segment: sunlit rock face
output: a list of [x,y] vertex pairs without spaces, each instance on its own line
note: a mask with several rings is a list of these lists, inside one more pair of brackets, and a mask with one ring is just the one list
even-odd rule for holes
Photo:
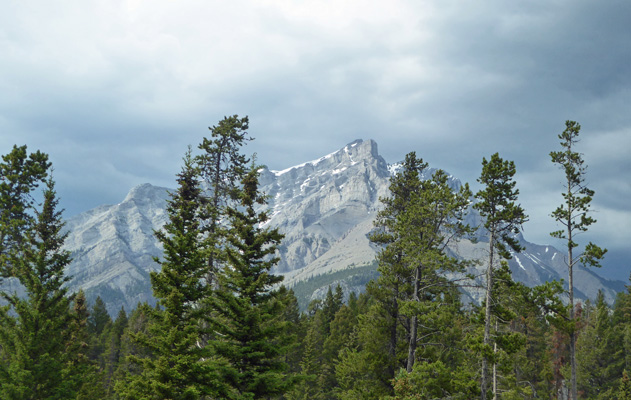
[[[282,259],[273,272],[285,275],[285,285],[292,286],[316,277],[333,276],[312,290],[313,298],[325,293],[329,284],[340,284],[348,291],[360,291],[374,271],[367,275],[367,265],[373,264],[379,249],[369,242],[368,235],[373,227],[373,221],[380,206],[380,197],[388,196],[389,177],[399,169],[400,164],[388,164],[378,153],[377,144],[371,140],[357,140],[326,156],[280,171],[260,169],[260,188],[269,198],[268,204],[261,207],[268,211],[270,218],[265,225],[278,228],[285,236],[279,251]],[[68,286],[73,290],[84,289],[90,302],[100,295],[106,303],[109,311],[114,316],[122,306],[129,312],[140,302],[154,303],[148,274],[160,267],[153,259],[162,255],[162,248],[153,233],[167,222],[166,204],[169,196],[166,188],[143,184],[132,189],[120,204],[99,207],[68,219],[66,227],[69,233],[65,247],[72,252],[73,260],[66,271],[73,277]],[[514,278],[531,286],[553,279],[567,279],[564,255],[550,246],[532,244],[519,237],[527,250],[514,256],[509,262]],[[604,280],[589,270],[577,268],[575,274],[577,298],[595,298],[597,291],[602,288],[608,301],[612,303],[617,290],[624,290],[623,283]],[[484,260],[487,246],[484,231],[479,231],[477,244],[464,240],[450,249],[455,256]],[[479,301],[482,291],[470,286],[463,293],[466,300]],[[477,282],[482,284],[483,262],[469,271],[478,277]],[[479,215],[472,213],[467,219],[473,226],[481,223]],[[461,184],[456,178],[450,177],[450,185],[456,189]],[[5,285],[19,291],[15,282],[10,280]],[[425,178],[435,170],[428,169]]]

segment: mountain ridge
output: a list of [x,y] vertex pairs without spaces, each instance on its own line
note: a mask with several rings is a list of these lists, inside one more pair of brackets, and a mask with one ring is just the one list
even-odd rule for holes
[[[269,203],[263,207],[269,210],[270,219],[265,225],[279,229],[285,236],[279,248],[281,260],[272,272],[286,276],[284,284],[294,287],[316,277],[345,275],[328,282],[322,278],[322,287],[316,287],[303,303],[324,294],[329,284],[341,284],[347,291],[361,291],[366,279],[366,271],[372,270],[378,248],[367,239],[374,219],[381,205],[379,199],[388,195],[389,179],[401,164],[388,164],[379,154],[375,141],[359,139],[334,152],[314,160],[277,171],[261,168],[260,173],[260,189],[269,196]],[[162,256],[162,248],[153,233],[167,222],[166,206],[169,189],[145,183],[132,188],[120,204],[100,206],[67,219],[68,236],[65,246],[72,254],[73,260],[67,269],[70,290],[84,289],[89,300],[101,296],[113,316],[122,306],[128,311],[144,300],[154,305],[148,273],[160,268],[153,258]],[[567,273],[562,254],[552,246],[529,243],[520,235],[518,238],[527,250],[514,256],[509,265],[516,280],[532,286],[551,279],[563,279]],[[577,298],[594,298],[598,290],[602,289],[608,302],[613,302],[617,291],[625,290],[624,283],[603,278],[591,271],[581,267],[575,270]],[[478,244],[464,239],[449,250],[463,258],[484,259],[484,234],[478,233]],[[464,294],[474,301],[479,300],[482,291],[471,287]],[[467,272],[478,276],[477,283],[481,283],[484,267],[482,263]],[[475,212],[467,217],[470,223],[479,225],[481,218]],[[455,188],[461,184],[457,178],[450,176],[450,184]],[[428,178],[435,169],[428,169],[424,175]],[[15,282],[5,282],[15,290]]]

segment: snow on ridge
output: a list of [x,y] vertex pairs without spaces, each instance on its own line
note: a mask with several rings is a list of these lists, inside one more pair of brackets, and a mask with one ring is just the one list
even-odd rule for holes
[[321,162],[327,159],[332,157],[339,152],[341,151],[339,150],[314,160],[297,165],[288,168],[283,170],[278,171],[276,170],[269,170],[276,176],[280,176],[294,169],[302,168],[303,167],[310,164],[311,165],[315,166],[319,164]]
[[353,148],[362,143],[361,139],[347,145],[343,148],[326,155],[315,160],[310,161],[287,168],[283,170],[269,170],[276,176],[280,176],[294,169],[302,168],[307,165],[311,165],[316,166],[323,161],[332,157],[342,151],[344,151],[348,156],[353,166],[356,162],[352,158],[350,153],[349,148]]
[[515,255],[514,257],[520,268],[524,270],[525,271],[526,269],[521,262],[519,258]]

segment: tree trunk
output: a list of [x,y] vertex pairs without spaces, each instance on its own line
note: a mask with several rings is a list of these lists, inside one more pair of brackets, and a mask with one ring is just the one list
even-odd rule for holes
[[[410,334],[410,338],[408,350],[407,371],[409,373],[411,372],[414,364],[415,358],[415,353],[417,346],[417,340],[418,318],[415,314],[411,320]],[[419,302],[420,278],[420,266],[415,269],[414,289],[413,298],[414,302]]]
[[[493,400],[497,400],[498,387],[497,376],[497,366],[495,362],[494,361],[493,366],[492,386],[493,388]],[[494,342],[494,356],[497,352],[497,344],[498,343]],[[498,323],[496,319],[495,329],[497,333],[498,327]]]
[[[483,342],[486,348],[490,343],[491,313],[491,299],[494,253],[494,242],[495,238],[494,236],[495,232],[491,228],[490,232],[489,245],[489,263],[486,274],[486,294],[485,317],[485,322]],[[489,369],[487,356],[484,354],[482,362],[481,391],[481,400],[487,400],[487,395],[489,376]]]
[[390,378],[394,379],[395,375],[395,370],[397,342],[397,327],[399,315],[398,302],[399,293],[399,289],[398,284],[395,284],[395,288],[394,297],[393,301],[392,324],[390,328],[390,340],[389,349],[390,361],[387,369]]
[[[573,285],[573,268],[574,264],[573,255],[573,236],[572,211],[573,205],[568,201],[568,222],[567,226],[568,232],[568,274],[570,321],[575,324],[574,294]],[[570,335],[570,352],[571,374],[571,386],[570,391],[572,400],[578,400],[577,383],[576,346],[576,325],[574,324],[571,328]],[[571,190],[571,185],[568,180],[568,194]]]
[[[576,348],[576,325],[573,325],[570,332],[570,352],[571,374],[571,400],[578,400],[577,383],[577,371]],[[570,247],[568,245],[568,277],[569,293],[570,315],[570,320],[573,324],[575,321],[574,295],[573,286],[573,257],[571,244],[572,240],[572,234],[570,229],[569,238]]]

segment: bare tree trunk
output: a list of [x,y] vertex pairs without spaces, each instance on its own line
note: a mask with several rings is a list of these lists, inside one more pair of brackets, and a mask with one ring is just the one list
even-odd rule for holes
[[[486,348],[490,343],[491,313],[491,294],[492,290],[494,247],[495,233],[492,228],[490,231],[489,246],[489,263],[486,274],[486,294],[485,317],[484,337],[483,341]],[[484,354],[482,362],[481,391],[481,399],[486,400],[487,396],[489,376],[488,358]]]
[[[574,322],[575,315],[574,310],[574,257],[572,253],[573,244],[572,239],[572,218],[569,218],[567,227],[568,233],[568,244],[567,248],[568,268],[568,280],[570,303],[570,321]],[[575,324],[570,332],[570,365],[572,369],[572,378],[570,390],[572,400],[578,400],[578,390],[576,382],[576,326]],[[572,204],[568,204],[568,211],[571,216]],[[570,184],[568,181],[568,193],[570,189]]]
[[[493,375],[492,379],[493,393],[493,400],[497,400],[498,387],[497,376],[497,366],[495,362],[493,364]],[[498,353],[497,352],[497,344],[498,343],[494,342],[494,354]],[[498,323],[496,319],[495,329],[497,332],[498,328]]]
[[[412,371],[415,359],[415,353],[417,346],[417,338],[418,318],[415,314],[411,320],[410,334],[410,338],[408,350],[408,354],[407,367],[406,369],[408,373]],[[419,302],[420,278],[420,266],[416,268],[415,273],[413,299],[415,302]]]
[[[576,327],[575,325],[571,327],[570,338],[570,352],[571,374],[571,400],[578,400],[577,383],[577,371],[576,348]],[[573,287],[573,262],[574,264],[572,248],[572,232],[570,228],[568,237],[570,245],[568,247],[568,277],[569,293],[570,315],[570,321],[575,322],[574,292]],[[571,220],[569,226],[571,229]]]
[[388,368],[388,372],[390,377],[394,380],[395,374],[395,367],[394,360],[396,359],[397,339],[397,327],[399,315],[398,300],[399,293],[399,289],[398,284],[395,284],[395,290],[393,304],[393,312],[392,316],[393,320],[390,329],[390,341],[389,348],[390,362]]

